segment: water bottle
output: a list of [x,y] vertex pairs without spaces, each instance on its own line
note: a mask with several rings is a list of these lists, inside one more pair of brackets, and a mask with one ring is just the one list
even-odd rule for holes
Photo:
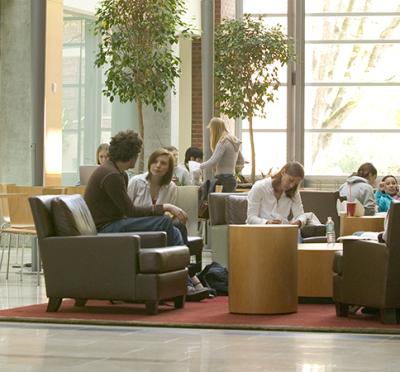
[[334,222],[332,219],[332,217],[328,217],[326,224],[326,232],[327,244],[328,248],[333,248],[335,245],[336,240],[335,233],[335,229]]

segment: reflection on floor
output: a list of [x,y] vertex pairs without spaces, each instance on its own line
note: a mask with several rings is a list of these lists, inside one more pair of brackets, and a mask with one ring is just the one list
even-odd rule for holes
[[[10,323],[0,322],[0,371],[97,371],[221,371],[325,371],[398,371],[400,363],[400,336],[388,335],[365,335],[322,333],[274,332],[241,331],[127,327],[111,327]],[[15,268],[6,283],[4,269],[0,276],[0,305],[1,309],[46,302],[43,278],[40,286],[36,287],[36,275],[24,273],[22,283]]]

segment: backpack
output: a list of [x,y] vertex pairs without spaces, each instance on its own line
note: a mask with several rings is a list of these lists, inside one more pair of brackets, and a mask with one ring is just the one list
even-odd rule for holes
[[196,275],[204,286],[214,289],[217,293],[217,295],[228,295],[228,270],[220,264],[216,262],[212,262],[212,263],[206,266],[201,272]]

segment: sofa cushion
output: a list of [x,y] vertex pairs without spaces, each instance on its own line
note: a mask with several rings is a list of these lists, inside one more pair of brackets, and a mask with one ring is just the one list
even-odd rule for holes
[[225,211],[225,219],[227,224],[245,224],[247,217],[247,206],[248,202],[247,199],[247,195],[230,195],[226,198]]
[[51,210],[53,217],[53,221],[56,232],[58,236],[97,235],[97,230],[90,212],[84,200],[81,195],[61,195],[61,196],[54,198],[51,203]]
[[189,250],[186,246],[173,246],[175,247],[152,248],[140,249],[139,254],[139,269],[141,273],[161,273],[173,271],[186,268],[189,264],[190,261]]

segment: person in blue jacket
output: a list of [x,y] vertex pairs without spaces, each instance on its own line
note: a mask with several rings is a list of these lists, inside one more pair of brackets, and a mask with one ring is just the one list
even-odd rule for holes
[[383,177],[379,185],[379,190],[376,191],[375,196],[376,203],[378,207],[378,212],[386,212],[388,211],[393,200],[400,200],[400,196],[398,195],[399,189],[398,183],[396,178],[392,175],[387,175]]

